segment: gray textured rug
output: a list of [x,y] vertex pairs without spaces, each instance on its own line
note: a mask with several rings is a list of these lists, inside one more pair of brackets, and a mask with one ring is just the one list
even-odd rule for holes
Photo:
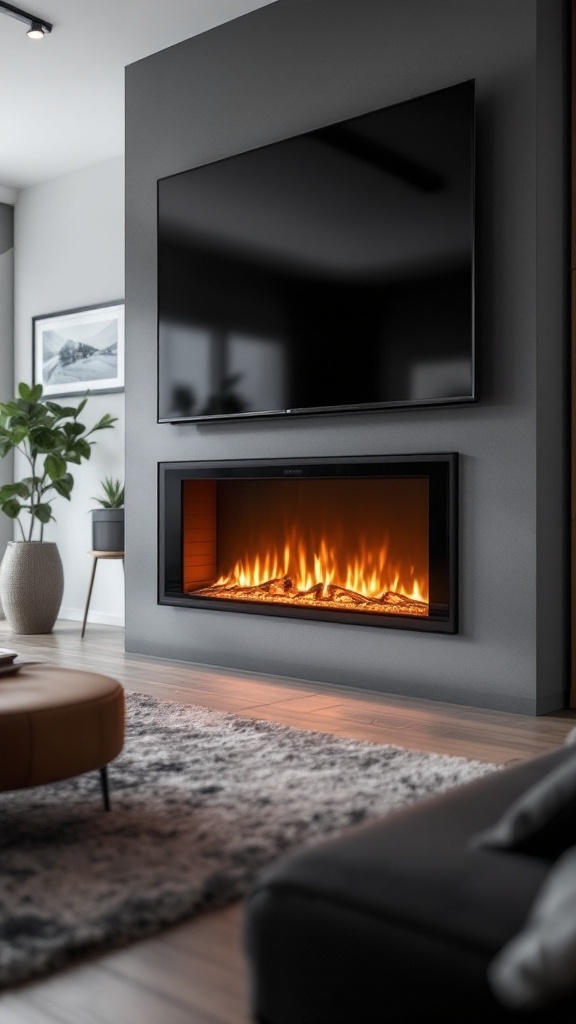
[[328,736],[210,710],[162,701],[140,694],[127,694],[127,733],[124,751],[109,768],[113,811],[103,812],[97,772],[60,784],[0,795],[0,986],[7,986],[65,965],[90,950],[120,945],[242,896],[265,864],[296,846],[306,844],[495,770],[494,765]]

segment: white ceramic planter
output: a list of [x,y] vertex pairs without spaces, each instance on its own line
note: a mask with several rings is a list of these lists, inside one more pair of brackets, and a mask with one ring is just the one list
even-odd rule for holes
[[64,586],[63,568],[58,548],[54,542],[32,541],[23,542],[9,541],[0,568],[0,597],[7,623],[15,634],[38,634],[51,632],[56,621],[61,604]]

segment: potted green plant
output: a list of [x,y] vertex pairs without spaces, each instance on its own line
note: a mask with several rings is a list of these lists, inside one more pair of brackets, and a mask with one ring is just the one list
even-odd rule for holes
[[124,483],[119,479],[114,479],[106,476],[101,483],[102,495],[92,498],[102,507],[92,510],[92,549],[98,551],[124,551]]
[[55,520],[52,505],[57,495],[69,500],[75,482],[68,466],[77,465],[90,458],[94,441],[89,439],[94,433],[113,426],[117,418],[106,414],[89,430],[78,418],[90,397],[86,394],[76,406],[63,406],[43,398],[43,386],[19,383],[16,399],[0,405],[0,457],[5,457],[12,452],[20,452],[27,464],[27,475],[18,481],[0,486],[0,511],[17,523],[21,537],[8,543],[0,568],[0,598],[8,624],[15,633],[51,633],[59,611],[63,593],[63,572],[61,559],[56,543],[43,540],[43,528],[51,520]]

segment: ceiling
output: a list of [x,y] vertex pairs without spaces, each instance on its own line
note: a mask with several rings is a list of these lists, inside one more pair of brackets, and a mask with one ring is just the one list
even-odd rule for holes
[[0,12],[0,201],[13,202],[18,190],[124,154],[124,68],[133,62],[265,5],[275,0],[96,0],[29,0],[17,0],[11,3],[52,24],[54,29],[40,41],[28,39],[25,24]]

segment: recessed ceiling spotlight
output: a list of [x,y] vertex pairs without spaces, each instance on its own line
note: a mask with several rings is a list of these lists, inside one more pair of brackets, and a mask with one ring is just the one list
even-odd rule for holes
[[34,39],[42,39],[44,35],[52,31],[52,25],[36,15],[31,14],[1,0],[0,1],[0,12],[17,19],[29,25],[27,32],[28,37]]

